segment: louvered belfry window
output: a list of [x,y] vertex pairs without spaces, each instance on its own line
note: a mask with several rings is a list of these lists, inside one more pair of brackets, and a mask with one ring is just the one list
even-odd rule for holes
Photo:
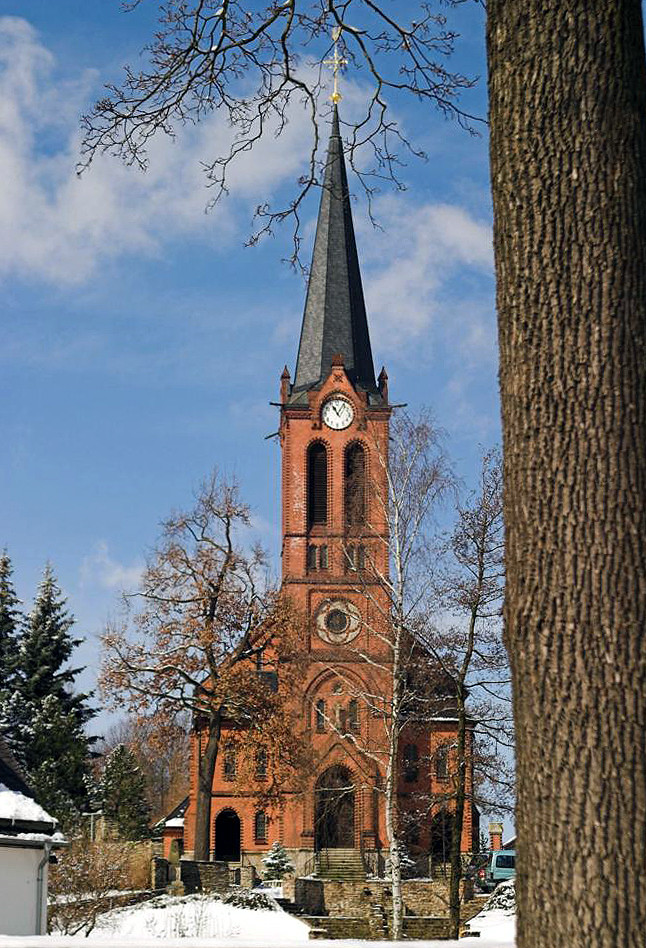
[[325,446],[320,443],[315,443],[308,449],[308,522],[309,526],[324,524],[327,522],[327,452]]
[[360,525],[365,523],[365,453],[363,447],[359,444],[352,444],[347,450],[345,456],[345,513],[347,525]]

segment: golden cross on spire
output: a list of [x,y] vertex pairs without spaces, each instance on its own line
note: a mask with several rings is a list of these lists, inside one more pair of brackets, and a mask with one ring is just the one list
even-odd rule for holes
[[347,60],[343,58],[339,57],[338,44],[341,33],[341,28],[337,27],[333,29],[332,34],[334,45],[334,57],[331,59],[324,60],[324,65],[329,65],[332,69],[334,83],[332,95],[330,97],[331,101],[336,104],[343,98],[338,90],[338,74],[341,67],[347,64]]

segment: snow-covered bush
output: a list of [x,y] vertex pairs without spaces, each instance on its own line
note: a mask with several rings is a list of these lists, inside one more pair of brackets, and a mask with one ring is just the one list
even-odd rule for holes
[[486,903],[483,910],[488,911],[494,909],[511,912],[516,912],[515,880],[511,879],[499,884]]
[[[399,854],[401,873],[401,879],[414,878],[417,874],[417,863],[409,854],[404,844],[400,842],[399,844],[394,843],[393,845],[398,845],[399,849]],[[391,864],[390,857],[387,857],[385,867],[386,878],[389,878],[391,874]]]
[[281,878],[286,874],[294,872],[294,868],[285,848],[279,841],[275,841],[272,845],[269,851],[262,859],[265,868],[264,875],[264,879],[277,879]]
[[276,911],[280,911],[279,907],[272,897],[265,893],[240,889],[231,892],[225,896],[224,901],[227,905],[255,910]]

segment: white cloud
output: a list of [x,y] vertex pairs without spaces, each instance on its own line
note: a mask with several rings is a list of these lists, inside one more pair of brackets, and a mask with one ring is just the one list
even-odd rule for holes
[[108,544],[101,540],[95,547],[92,553],[84,558],[80,568],[81,582],[82,586],[99,586],[105,589],[114,590],[129,590],[136,586],[141,578],[144,566],[140,560],[128,565],[121,563],[113,558],[110,554]]
[[128,254],[156,255],[167,239],[199,234],[205,239],[227,241],[235,231],[234,213],[243,205],[247,224],[251,209],[267,197],[268,190],[297,174],[305,148],[307,132],[305,112],[296,111],[279,139],[267,134],[253,151],[242,156],[232,171],[231,182],[236,197],[221,204],[215,214],[203,214],[209,197],[200,163],[231,136],[219,114],[181,132],[176,141],[158,136],[150,147],[150,168],[145,175],[111,157],[100,156],[80,179],[75,172],[80,142],[78,116],[91,99],[97,76],[86,70],[73,81],[60,81],[56,76],[54,59],[27,21],[18,17],[0,17],[0,275],[17,274],[65,285],[87,281],[104,260]]
[[[379,347],[386,350],[401,348],[406,344],[416,345],[421,336],[430,330],[441,331],[450,323],[450,330],[461,344],[480,345],[491,336],[492,312],[482,313],[481,298],[472,308],[466,301],[470,291],[464,288],[463,281],[470,273],[474,278],[493,277],[492,227],[486,222],[478,220],[462,208],[453,205],[436,203],[415,204],[411,198],[399,195],[382,198],[375,203],[375,215],[384,231],[369,231],[365,223],[361,222],[366,294],[372,328]],[[457,333],[455,323],[464,321],[468,327],[467,340],[464,333]],[[461,283],[451,284],[458,275]]]

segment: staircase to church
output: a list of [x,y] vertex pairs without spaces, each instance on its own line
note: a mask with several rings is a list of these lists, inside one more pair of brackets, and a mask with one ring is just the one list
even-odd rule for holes
[[357,849],[348,849],[334,848],[319,851],[315,857],[314,875],[320,878],[339,880],[346,880],[363,881],[367,879],[361,851]]

